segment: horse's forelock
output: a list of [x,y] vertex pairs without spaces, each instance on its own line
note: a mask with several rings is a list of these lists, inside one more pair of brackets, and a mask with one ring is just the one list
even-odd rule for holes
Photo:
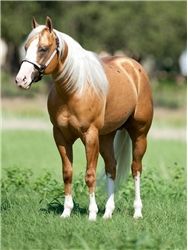
[[41,25],[37,27],[30,32],[27,38],[27,41],[26,42],[31,39],[35,36],[42,32],[46,27],[45,25]]

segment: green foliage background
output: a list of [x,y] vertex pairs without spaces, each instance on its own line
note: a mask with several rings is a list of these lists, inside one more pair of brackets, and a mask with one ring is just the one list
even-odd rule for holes
[[151,55],[155,57],[160,67],[171,67],[177,70],[178,66],[178,58],[180,54],[186,47],[186,2],[176,2],[172,1],[166,2],[151,1],[142,2],[120,1],[105,2],[101,1],[97,2],[73,1],[69,2],[59,1],[34,1],[30,2],[14,1],[1,2],[2,8],[2,36],[9,44],[12,43],[17,46],[24,40],[31,29],[31,22],[32,16],[36,17],[39,23],[43,24],[47,15],[51,16],[53,20],[55,28],[70,35],[81,43],[85,48],[98,52],[102,50],[106,50],[112,54],[117,50],[127,51],[131,54],[142,56]]

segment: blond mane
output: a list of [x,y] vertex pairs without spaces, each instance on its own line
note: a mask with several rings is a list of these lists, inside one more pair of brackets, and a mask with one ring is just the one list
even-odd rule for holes
[[[58,31],[54,29],[54,31],[59,38],[60,46],[60,53],[63,54],[64,47],[64,43],[66,43],[68,47],[68,54],[63,66],[58,73],[58,75],[55,79],[55,81],[60,81],[68,78],[68,82],[66,83],[66,87],[68,91],[76,92],[81,93],[84,91],[85,87],[89,85],[98,94],[106,95],[108,90],[108,82],[101,62],[98,56],[94,53],[90,51],[84,49],[81,45],[68,35]],[[45,27],[45,25],[40,25],[31,31],[27,39],[28,40],[40,33]]]

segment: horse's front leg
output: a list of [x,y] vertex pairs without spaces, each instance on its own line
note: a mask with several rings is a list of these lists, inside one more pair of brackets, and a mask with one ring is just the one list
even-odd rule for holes
[[72,189],[72,163],[73,159],[72,152],[72,143],[66,141],[63,135],[59,129],[58,128],[54,128],[53,131],[55,141],[61,157],[62,161],[62,168],[64,184],[65,199],[64,202],[64,210],[61,216],[63,218],[69,217],[73,208]]
[[96,169],[99,152],[99,145],[98,130],[94,127],[90,127],[84,135],[83,141],[84,141],[86,152],[87,166],[85,180],[89,190],[89,197],[90,201],[89,206],[89,220],[95,221],[97,216],[98,209],[95,198],[95,194],[96,176]]

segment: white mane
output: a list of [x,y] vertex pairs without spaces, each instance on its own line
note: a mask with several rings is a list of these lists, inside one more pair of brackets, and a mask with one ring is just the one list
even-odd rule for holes
[[100,93],[106,95],[108,90],[108,82],[102,65],[97,55],[92,52],[86,50],[81,47],[81,45],[69,36],[63,33],[59,32],[55,30],[57,35],[62,42],[66,42],[68,49],[68,54],[64,64],[63,70],[56,80],[63,78],[68,79],[67,88],[71,91],[76,91],[80,93],[84,90],[84,88],[87,84],[91,86],[96,93]]
[[[108,82],[101,62],[97,55],[92,52],[88,51],[81,47],[81,45],[69,36],[54,29],[54,33],[55,32],[59,39],[60,45],[60,50],[63,54],[64,46],[64,42],[66,42],[68,49],[68,54],[62,69],[58,72],[58,76],[55,79],[56,81],[61,80],[69,80],[66,84],[67,90],[72,92],[77,91],[78,93],[82,93],[84,89],[89,84],[97,94],[101,94],[106,95],[108,90]],[[41,32],[45,27],[44,25],[40,25],[31,31],[28,37],[28,39]]]

